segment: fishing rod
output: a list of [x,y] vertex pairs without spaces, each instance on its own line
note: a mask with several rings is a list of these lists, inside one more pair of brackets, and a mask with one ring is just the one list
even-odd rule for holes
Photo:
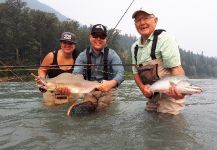
[[[12,74],[16,76],[16,78],[17,78],[22,81],[24,82],[25,81],[21,78],[14,72],[9,68],[8,69]],[[1,60],[0,63],[3,65],[5,65]]]
[[111,37],[113,34],[115,30],[125,15],[131,6],[134,2],[136,0],[132,0],[132,1],[124,13],[119,20],[115,26],[112,30],[111,34],[108,35],[107,42],[109,42],[111,38]]
[[[69,65],[21,65],[23,66],[8,65],[0,66],[0,69],[10,69],[25,68],[33,68],[46,67],[44,68],[49,67],[54,67],[69,66],[104,66],[104,64],[97,64],[99,65],[95,64],[71,64]],[[109,66],[139,66],[136,64],[112,64]]]

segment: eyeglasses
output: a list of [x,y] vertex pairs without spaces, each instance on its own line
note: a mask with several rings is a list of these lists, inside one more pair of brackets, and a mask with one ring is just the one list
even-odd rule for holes
[[74,43],[66,41],[62,41],[63,44],[69,45],[73,45]]
[[92,37],[95,38],[99,38],[103,40],[107,38],[106,37],[105,35],[93,34],[92,33]]
[[135,23],[137,24],[142,22],[140,21],[148,21],[153,18],[155,17],[152,15],[150,15],[146,17],[141,17],[137,19],[135,19]]

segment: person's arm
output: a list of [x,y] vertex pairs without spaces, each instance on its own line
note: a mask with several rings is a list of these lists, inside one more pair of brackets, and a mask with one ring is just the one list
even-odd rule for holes
[[[164,67],[168,69],[171,75],[176,76],[185,75],[184,71],[181,65],[181,60],[179,48],[177,43],[175,39],[175,38],[168,34],[164,33],[165,36],[166,37],[161,39],[164,40],[163,44],[161,46],[161,54],[163,59],[164,65]],[[180,99],[184,98],[185,95],[182,94],[177,91],[176,92],[175,86],[171,86],[167,95],[175,99]]]
[[[51,52],[47,54],[43,60],[41,64],[41,66],[48,66],[52,64],[54,56],[52,52]],[[39,67],[38,72],[38,76],[42,78],[45,78],[48,72],[49,67]]]
[[148,98],[152,96],[152,94],[149,89],[150,85],[146,84],[148,85],[145,85],[143,84],[141,79],[138,74],[139,73],[135,74],[134,73],[134,78],[135,82],[143,94],[144,96]]
[[124,68],[121,60],[117,53],[115,51],[111,51],[111,65],[113,72],[111,72],[115,74],[115,75],[113,79],[114,80],[117,82],[117,85],[114,86],[116,86],[120,85],[124,80]]
[[[167,95],[177,100],[179,99],[183,99],[185,96],[184,94],[180,93],[176,90],[175,86],[171,86],[168,93],[166,93]],[[176,76],[180,76],[185,75],[184,68],[183,70],[182,66],[178,66],[176,67],[170,68],[169,70],[171,74],[172,75]]]
[[146,84],[148,85],[144,85],[142,82],[141,78],[139,76],[137,69],[135,65],[136,63],[137,65],[137,63],[134,56],[135,54],[134,55],[135,48],[137,44],[135,42],[131,47],[131,54],[132,64],[134,64],[132,67],[132,69],[134,76],[133,75],[134,79],[134,80],[136,84],[139,88],[142,93],[145,97],[149,98],[154,94],[152,93],[151,93],[149,89],[150,85]]
[[[54,57],[52,52],[51,52],[47,54],[43,60],[41,64],[41,66],[40,68],[39,66],[38,72],[38,76],[41,80],[41,78],[46,78],[49,67],[42,67],[43,66],[47,66],[51,65],[53,61],[53,57]],[[43,85],[43,83],[37,78],[35,78],[35,80],[36,84],[41,85]],[[46,92],[46,90],[44,90],[44,89],[40,87],[39,90],[42,92]]]
[[118,82],[115,80],[103,80],[99,87],[97,89],[101,91],[105,91],[105,92],[110,90],[118,85]]
[[184,68],[183,70],[182,66],[178,66],[174,67],[169,69],[169,70],[171,74],[172,75],[176,76],[177,75],[181,75],[179,76],[184,75],[185,75]]
[[[52,52],[51,52],[47,54],[43,60],[41,66],[47,66],[51,65],[53,61],[53,57],[54,57]],[[41,78],[46,78],[46,77],[49,67],[39,67],[38,72],[38,77]],[[35,81],[38,85],[42,85],[41,81],[36,78],[35,77]]]

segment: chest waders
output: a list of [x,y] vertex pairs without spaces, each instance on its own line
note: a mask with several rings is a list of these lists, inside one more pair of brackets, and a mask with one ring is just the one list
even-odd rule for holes
[[[158,64],[146,64],[148,65],[139,64],[137,68],[138,72],[139,75],[144,85],[145,84],[152,84],[158,80],[159,80],[158,71]],[[155,56],[156,47],[158,38],[158,34],[159,35],[164,31],[166,30],[158,29],[160,30],[155,30],[153,34],[154,37],[153,40],[152,44],[150,58],[151,56],[152,61],[156,60],[156,54]],[[138,45],[136,45],[134,49],[134,57],[137,65],[137,57],[138,49]],[[159,94],[160,93],[153,93],[155,94],[150,97],[147,98],[151,99]]]

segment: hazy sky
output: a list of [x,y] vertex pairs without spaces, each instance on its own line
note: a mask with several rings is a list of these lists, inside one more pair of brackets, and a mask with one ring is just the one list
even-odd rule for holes
[[[217,57],[217,14],[215,0],[135,0],[133,4],[128,11],[120,23],[117,28],[121,30],[121,34],[125,33],[134,35],[139,36],[134,26],[134,23],[131,17],[133,12],[138,9],[143,8],[149,8],[153,9],[156,13],[159,20],[157,28],[167,29],[165,30],[173,35],[174,35],[181,48],[192,51],[201,54],[202,50],[205,56],[212,56]],[[77,21],[82,24],[86,24],[87,25],[100,23],[104,24],[109,28],[114,28],[118,21],[124,13],[132,1],[133,0],[63,0],[38,0],[41,2],[50,6],[69,18]]]

